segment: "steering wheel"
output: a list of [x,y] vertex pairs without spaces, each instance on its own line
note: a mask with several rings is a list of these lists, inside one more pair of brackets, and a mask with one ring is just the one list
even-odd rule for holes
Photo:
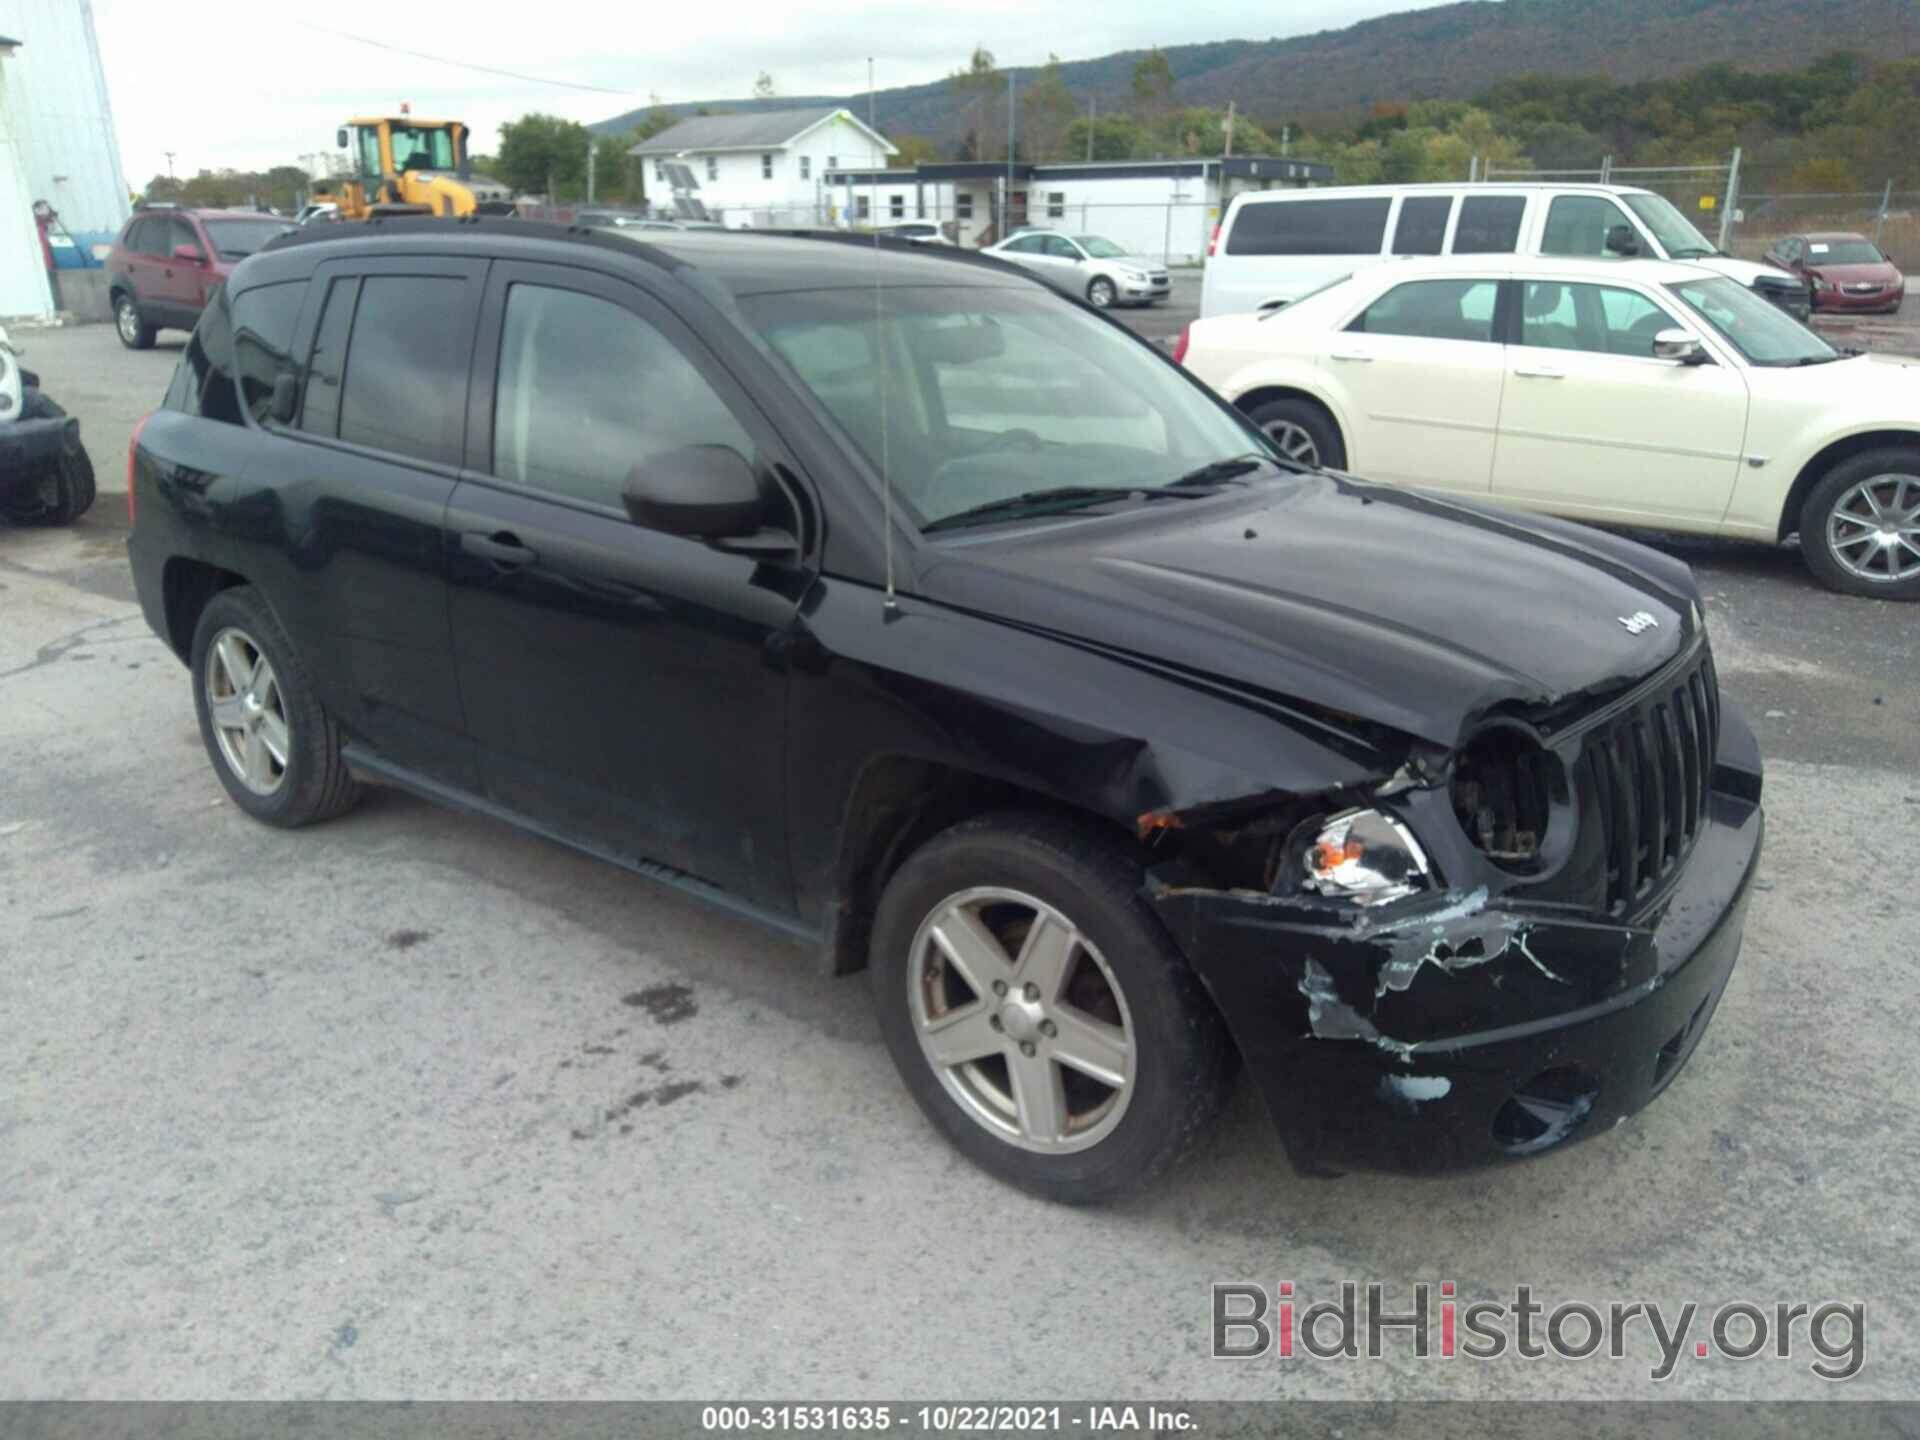
[[996,451],[1008,449],[1038,450],[1044,443],[1040,436],[1029,428],[1019,427],[1000,432],[983,448],[987,451]]

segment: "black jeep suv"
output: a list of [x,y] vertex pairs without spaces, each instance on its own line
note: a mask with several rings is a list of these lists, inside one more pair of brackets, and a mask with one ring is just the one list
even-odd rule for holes
[[1244,1060],[1296,1162],[1426,1171],[1532,1154],[1607,1128],[1667,1085],[1697,1043],[1732,968],[1763,829],[1752,735],[1719,695],[1694,583],[1683,564],[1600,533],[1297,468],[1192,378],[1104,317],[991,260],[816,237],[605,234],[512,222],[404,221],[292,235],[238,266],[134,444],[132,564],[147,618],[186,664],[211,764],[237,805],[282,827],[340,815],[365,781],[396,784],[575,845],[815,945],[831,972],[869,969],[886,1044],[931,1123],[979,1164],[1051,1198],[1093,1200],[1153,1174],[1189,1146]]

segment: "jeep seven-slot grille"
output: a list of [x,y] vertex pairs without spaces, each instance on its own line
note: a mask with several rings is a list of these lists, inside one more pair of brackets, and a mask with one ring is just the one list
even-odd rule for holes
[[1719,696],[1711,656],[1703,648],[1695,664],[1585,735],[1580,761],[1579,791],[1592,807],[1586,825],[1597,826],[1605,858],[1604,904],[1611,915],[1628,913],[1660,887],[1685,858],[1705,822],[1719,727]]

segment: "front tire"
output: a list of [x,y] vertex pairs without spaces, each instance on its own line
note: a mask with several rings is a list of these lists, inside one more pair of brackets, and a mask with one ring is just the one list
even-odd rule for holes
[[325,709],[298,654],[263,599],[249,586],[221,590],[205,607],[196,626],[189,659],[202,738],[217,775],[235,804],[255,819],[281,828],[294,828],[342,814],[358,800],[359,788],[342,760],[340,728]]
[[1096,277],[1089,283],[1086,293],[1087,303],[1097,309],[1109,309],[1116,303],[1117,291],[1112,281],[1104,277]]
[[124,347],[134,350],[146,350],[153,346],[157,329],[143,320],[136,302],[124,292],[115,296],[113,303],[116,333]]
[[1887,447],[1865,452],[1836,465],[1808,494],[1798,521],[1802,552],[1811,571],[1824,584],[1843,593],[1895,600],[1920,600],[1920,447]]
[[1247,415],[1288,458],[1322,468],[1343,469],[1346,464],[1346,451],[1338,425],[1324,408],[1306,399],[1289,397],[1272,400],[1251,409]]
[[904,863],[885,889],[873,927],[870,975],[883,1036],[907,1087],[934,1127],[982,1169],[1044,1198],[1075,1205],[1103,1201],[1145,1182],[1182,1156],[1224,1102],[1234,1054],[1220,1018],[1191,970],[1139,896],[1140,868],[1117,843],[1050,817],[1009,814],[967,821],[931,840]]

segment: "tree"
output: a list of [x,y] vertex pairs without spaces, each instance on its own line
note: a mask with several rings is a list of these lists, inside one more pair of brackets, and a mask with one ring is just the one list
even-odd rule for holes
[[913,135],[895,136],[893,142],[898,153],[889,162],[893,167],[910,168],[939,160],[939,151],[936,142],[925,136]]
[[770,73],[763,70],[757,75],[752,87],[752,95],[754,99],[764,101],[775,99],[777,93],[774,80]]
[[1075,158],[1065,145],[1068,128],[1073,123],[1077,106],[1065,83],[1059,56],[1050,54],[1047,64],[1032,81],[1021,100],[1022,139],[1021,150],[1027,160],[1038,163]]
[[1138,122],[1128,115],[1099,115],[1090,126],[1087,117],[1078,117],[1068,126],[1064,139],[1064,148],[1066,159],[1083,160],[1089,158],[1088,131],[1092,131],[1091,158],[1096,161],[1115,161],[1133,158],[1142,142],[1142,132]]
[[645,200],[644,166],[628,153],[631,147],[639,142],[633,133],[621,135],[603,135],[594,138],[595,200],[600,203],[639,203]]
[[1172,107],[1174,80],[1169,62],[1161,51],[1155,46],[1135,64],[1132,74],[1131,87],[1136,113],[1150,124],[1162,118]]
[[531,113],[501,125],[498,163],[501,179],[517,192],[544,192],[551,203],[558,200],[562,192],[578,195],[583,187],[586,156],[589,143],[588,133],[583,125],[547,114]]
[[950,88],[959,102],[959,122],[961,126],[963,158],[978,159],[1003,156],[1005,147],[1004,122],[999,117],[1005,84],[992,53],[983,46],[976,46],[967,68],[953,73],[949,79]]

